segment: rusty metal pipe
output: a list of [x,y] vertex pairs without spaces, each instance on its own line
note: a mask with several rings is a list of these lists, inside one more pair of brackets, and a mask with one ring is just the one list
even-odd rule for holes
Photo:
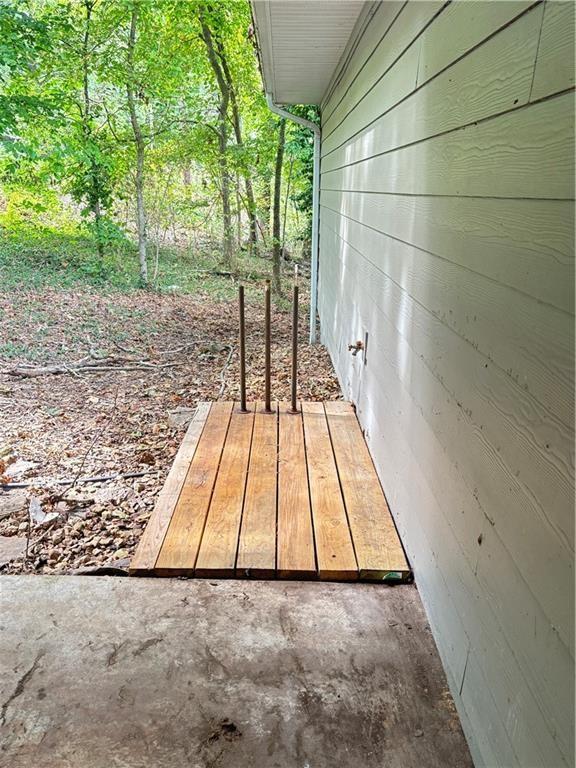
[[265,412],[271,413],[271,408],[271,295],[270,282],[267,279],[265,289]]
[[246,402],[246,364],[245,335],[244,288],[241,284],[238,289],[239,311],[239,335],[240,357],[240,410],[247,413]]
[[297,279],[298,276],[297,267],[295,267],[295,277],[293,289],[292,325],[292,367],[291,390],[291,409],[295,414],[298,410],[297,405],[297,362],[298,340],[298,297],[299,291]]

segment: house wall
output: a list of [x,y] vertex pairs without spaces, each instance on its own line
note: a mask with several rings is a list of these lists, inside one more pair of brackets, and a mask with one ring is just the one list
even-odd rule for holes
[[[345,393],[355,404],[418,584],[477,766],[570,767],[573,757],[574,595],[573,400],[574,348],[573,157],[574,5],[570,2],[467,2],[383,2],[372,7],[374,12],[323,103],[319,306],[323,342],[328,346]],[[351,356],[346,345],[367,336],[366,355]]]

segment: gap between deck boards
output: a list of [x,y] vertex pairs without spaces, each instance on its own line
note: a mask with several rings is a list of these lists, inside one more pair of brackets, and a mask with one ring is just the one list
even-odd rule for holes
[[289,403],[274,403],[270,414],[261,403],[250,403],[246,414],[233,402],[200,403],[182,442],[130,566],[130,575],[275,578],[341,580],[401,581],[410,578],[410,569],[352,404],[346,401],[300,402],[298,414],[291,411]]

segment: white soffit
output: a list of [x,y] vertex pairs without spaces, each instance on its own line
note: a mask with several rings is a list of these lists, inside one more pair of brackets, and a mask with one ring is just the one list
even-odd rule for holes
[[320,104],[326,92],[365,4],[365,0],[251,0],[262,69],[266,90],[271,93],[275,102],[281,104]]

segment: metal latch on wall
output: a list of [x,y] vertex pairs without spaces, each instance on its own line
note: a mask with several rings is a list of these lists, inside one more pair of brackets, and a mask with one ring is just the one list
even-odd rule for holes
[[352,344],[348,344],[348,351],[352,353],[352,356],[356,357],[360,351],[362,355],[364,366],[367,362],[368,334],[366,331],[364,341],[359,340]]
[[358,340],[353,344],[349,344],[348,347],[348,351],[351,351],[352,355],[355,356],[359,353],[358,352],[364,349],[364,344],[362,341]]

